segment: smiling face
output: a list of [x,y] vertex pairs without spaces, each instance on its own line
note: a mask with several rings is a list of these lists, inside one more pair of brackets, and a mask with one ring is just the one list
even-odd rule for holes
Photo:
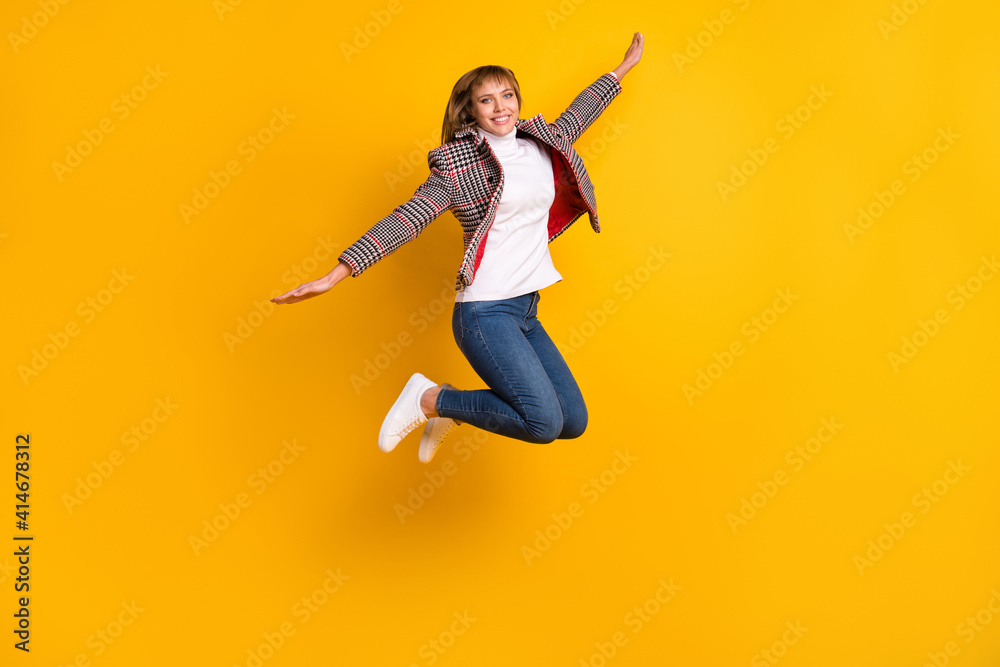
[[473,115],[478,126],[491,133],[503,136],[514,130],[519,111],[519,106],[515,92],[512,86],[506,81],[488,80],[473,90],[471,103]]

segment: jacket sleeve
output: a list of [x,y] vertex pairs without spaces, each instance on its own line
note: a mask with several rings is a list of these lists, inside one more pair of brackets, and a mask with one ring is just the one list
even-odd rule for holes
[[453,195],[453,181],[451,175],[438,165],[445,160],[435,152],[440,149],[433,149],[428,155],[428,161],[431,171],[425,182],[418,186],[413,197],[399,206],[369,229],[361,238],[341,253],[338,258],[352,267],[351,277],[356,277],[380,260],[397,250],[407,242],[416,239],[429,223],[450,207]]
[[578,95],[564,112],[549,125],[553,132],[562,137],[571,144],[577,140],[582,134],[599,116],[613,99],[621,92],[622,88],[616,76],[610,73],[605,73]]

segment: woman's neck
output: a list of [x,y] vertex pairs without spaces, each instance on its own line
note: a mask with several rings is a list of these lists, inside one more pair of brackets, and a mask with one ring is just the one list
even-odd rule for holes
[[476,126],[480,137],[484,138],[490,143],[490,147],[499,155],[512,155],[517,151],[516,128],[512,128],[510,132],[505,135],[498,135],[484,129],[480,126]]

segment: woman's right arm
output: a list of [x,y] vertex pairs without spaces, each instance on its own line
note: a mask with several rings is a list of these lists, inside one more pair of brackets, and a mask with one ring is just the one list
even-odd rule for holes
[[427,155],[430,173],[424,183],[418,186],[412,198],[400,205],[373,226],[353,244],[342,252],[338,259],[348,264],[352,269],[351,277],[356,277],[372,266],[419,236],[427,226],[442,213],[450,208],[454,189],[454,178],[448,165],[448,157],[439,149],[434,149]]
[[428,161],[431,172],[426,181],[419,186],[410,200],[398,206],[388,215],[378,222],[356,242],[342,252],[334,269],[321,278],[306,283],[270,300],[278,304],[293,303],[325,293],[345,277],[355,277],[420,234],[428,224],[451,205],[453,182],[452,177],[443,170],[448,158],[435,154],[436,149],[429,153]]
[[305,283],[294,289],[271,299],[276,304],[294,303],[317,296],[326,292],[343,279],[351,274],[352,270],[349,265],[341,260],[329,273],[318,279]]

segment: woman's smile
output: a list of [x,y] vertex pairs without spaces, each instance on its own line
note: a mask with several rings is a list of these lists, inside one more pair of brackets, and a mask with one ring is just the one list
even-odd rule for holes
[[519,104],[509,81],[491,81],[482,83],[474,92],[472,113],[479,126],[488,131],[501,136],[505,135],[512,131],[519,112]]

